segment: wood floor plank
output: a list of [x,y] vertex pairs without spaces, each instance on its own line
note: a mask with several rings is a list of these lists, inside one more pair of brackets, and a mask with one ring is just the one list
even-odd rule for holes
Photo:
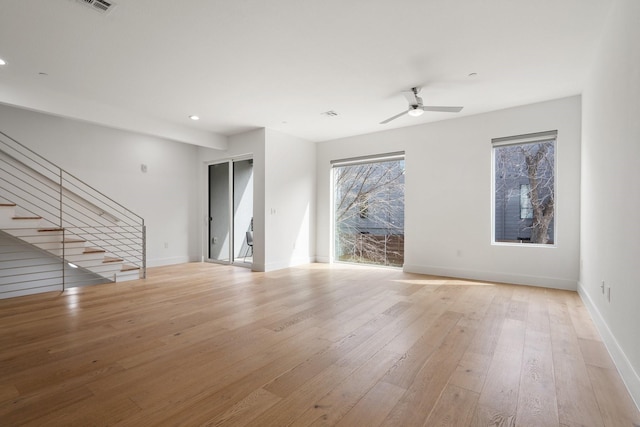
[[301,364],[294,367],[282,375],[265,385],[265,389],[281,397],[288,397],[310,380],[335,363],[346,354],[350,353],[354,349],[365,342],[379,330],[395,318],[381,315],[372,320],[341,340],[322,351],[317,353]]
[[475,392],[479,394],[482,390],[491,361],[493,357],[468,351],[466,351],[449,380],[449,384]]
[[515,414],[505,414],[504,411],[496,409],[492,407],[478,404],[475,409],[473,418],[471,422],[470,426],[475,427],[515,427],[517,426]]
[[[422,337],[404,353],[385,377],[384,381],[405,389],[409,388],[415,379],[416,375],[422,368],[431,355],[438,349],[442,342],[457,323],[461,317],[459,313],[448,311],[432,321],[430,327],[425,328]],[[390,344],[387,348],[394,350],[397,348]]]
[[585,363],[581,353],[577,337],[572,324],[560,324],[551,329],[554,371],[559,419],[561,423],[569,425],[604,426],[601,412],[600,413]]
[[[264,359],[266,364],[249,360],[227,369],[223,375],[219,375],[216,379],[218,387],[210,387],[206,388],[190,386],[188,390],[182,389],[177,400],[172,395],[165,404],[156,402],[150,409],[151,416],[147,415],[131,419],[125,425],[135,426],[145,422],[152,425],[169,424],[199,425],[208,423],[220,414],[228,411],[250,396],[252,392],[279,375],[290,366],[299,363],[310,355],[327,345],[323,340],[309,341],[310,335],[316,335],[317,331],[310,330],[276,348]],[[274,400],[271,404],[257,409],[265,410],[278,403],[280,399]],[[249,423],[257,417],[249,417],[246,413],[243,418]],[[165,409],[166,405],[171,405],[170,414]],[[306,347],[300,347],[304,343]]]
[[529,327],[526,332],[518,399],[516,419],[519,425],[547,427],[559,424],[557,404],[553,367],[553,358],[550,334]]
[[422,425],[426,421],[445,387],[449,378],[454,371],[467,348],[475,332],[472,328],[456,326],[448,334],[439,347],[429,358],[424,365],[416,375],[414,380],[400,400],[383,422],[382,425],[389,426],[411,426]]
[[443,391],[428,419],[424,423],[424,427],[437,426],[449,426],[453,427],[458,426],[468,426],[471,422],[477,403],[480,394],[461,388],[449,384]]
[[525,323],[519,320],[515,320],[507,317],[504,321],[502,332],[498,341],[480,397],[478,404],[484,407],[490,407],[502,414],[506,418],[515,418],[522,366],[522,359],[525,337]]
[[290,425],[295,426],[334,425],[368,392],[398,359],[400,355],[382,349],[369,360],[363,364],[341,383],[324,396],[315,401],[314,405],[306,411]]
[[578,341],[585,364],[608,369],[616,369],[607,350],[602,341],[598,340],[587,339],[579,338]]
[[581,300],[575,292],[429,276],[362,266],[314,264],[264,273],[206,262],[150,268],[146,280],[83,287],[0,301],[0,426],[116,425],[121,426],[192,425],[338,425],[342,426],[503,425],[621,426],[637,424],[639,415]]
[[388,415],[406,390],[392,384],[383,381],[379,381],[356,403],[336,425],[340,427],[350,427],[360,425],[365,419],[368,427],[378,427]]
[[578,337],[579,338],[597,340],[602,340],[594,324],[590,321],[590,317],[586,308],[576,293],[566,295],[567,306],[571,321]]
[[624,385],[614,369],[608,369],[595,366],[588,366],[587,368],[593,387],[600,412],[604,421],[604,425],[608,427],[621,426],[640,426],[640,414],[636,409],[634,404],[630,397],[625,393],[626,389]]
[[[36,420],[41,420],[46,419],[51,421],[50,425],[65,425],[62,423],[56,423],[56,417],[49,416],[56,411],[65,410],[77,402],[89,400],[94,395],[85,387],[69,388],[61,387],[54,392],[49,391],[41,393],[34,393],[27,395],[22,395],[17,398],[4,402],[0,407],[0,424],[10,426],[32,423]],[[36,425],[42,425],[41,422],[35,422]]]
[[481,321],[480,325],[476,334],[469,347],[468,351],[471,352],[488,356],[493,356],[494,351],[501,333],[509,302],[509,299],[505,296],[501,293],[495,296]]
[[226,411],[220,414],[203,424],[205,426],[216,426],[231,425],[238,426],[245,425],[251,421],[255,420],[263,412],[281,400],[281,398],[263,389],[258,389],[234,405]]

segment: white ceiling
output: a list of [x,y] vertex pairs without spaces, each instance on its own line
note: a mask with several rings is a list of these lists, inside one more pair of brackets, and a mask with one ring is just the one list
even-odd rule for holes
[[[197,144],[215,146],[223,137],[264,126],[315,142],[478,113],[572,95],[580,94],[611,0],[181,0],[116,0],[117,7],[105,17],[74,0],[1,0],[0,5],[0,57],[8,63],[0,68],[0,102]],[[425,104],[466,106],[460,114],[426,113],[418,118],[404,116],[384,126],[378,123],[408,107],[400,91],[422,85]],[[334,118],[322,114],[330,109],[339,114]],[[191,113],[202,117],[197,123],[188,118]]]

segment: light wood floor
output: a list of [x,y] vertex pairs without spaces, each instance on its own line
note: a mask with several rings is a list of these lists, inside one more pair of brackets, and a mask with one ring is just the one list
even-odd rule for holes
[[390,426],[625,426],[640,425],[640,418],[577,293],[528,287],[469,282],[409,274],[394,270],[318,264],[264,274],[233,267],[199,263],[150,269],[148,280],[73,289],[66,291],[0,301],[0,426],[116,425],[131,426],[182,425],[285,426],[289,425]]

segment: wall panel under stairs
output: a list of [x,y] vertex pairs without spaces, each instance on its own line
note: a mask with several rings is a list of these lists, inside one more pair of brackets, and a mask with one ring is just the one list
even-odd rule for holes
[[111,282],[99,275],[82,268],[72,268],[67,262],[63,262],[60,258],[23,241],[0,230],[0,299],[52,291],[61,291],[65,288]]

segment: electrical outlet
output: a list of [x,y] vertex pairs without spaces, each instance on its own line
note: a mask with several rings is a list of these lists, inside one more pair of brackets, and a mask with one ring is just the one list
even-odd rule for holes
[[212,243],[215,244],[217,244],[218,240],[218,239],[217,237],[213,237],[212,239]]
[[600,286],[603,296],[605,292],[605,282],[603,279]]
[[168,249],[168,242],[164,242],[164,248],[167,249]]

